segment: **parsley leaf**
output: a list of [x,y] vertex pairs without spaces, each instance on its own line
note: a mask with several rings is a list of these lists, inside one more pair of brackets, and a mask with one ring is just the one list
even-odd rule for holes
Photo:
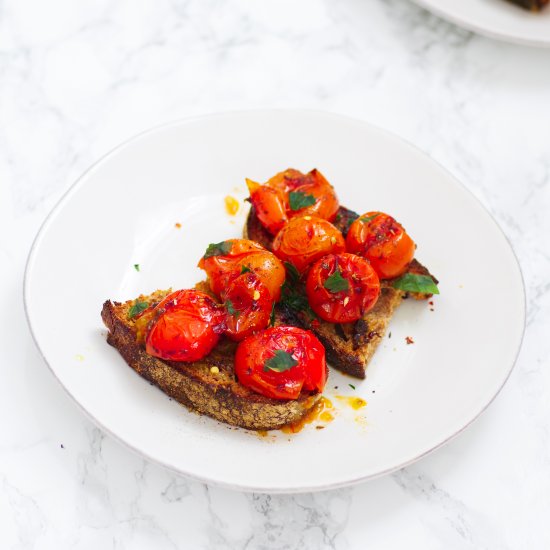
[[223,242],[209,244],[203,257],[205,259],[210,258],[208,257],[223,255],[228,254],[231,250],[233,244],[229,241],[221,241]]
[[332,293],[335,293],[340,291],[349,290],[349,281],[343,278],[340,271],[336,270],[331,276],[326,279],[323,286]]
[[347,384],[354,390],[357,388],[352,384]]
[[149,307],[149,306],[148,302],[144,302],[136,301],[131,307],[129,310],[128,315],[128,319],[131,319],[138,315],[142,312]]
[[241,271],[240,273],[241,275],[247,273],[247,272],[251,272],[250,268],[248,266],[242,265],[241,267]]
[[226,300],[225,305],[227,311],[229,315],[236,317],[238,317],[239,316],[241,312],[236,309],[231,301],[232,300]]
[[272,371],[279,372],[283,372],[297,365],[298,365],[298,361],[294,359],[290,353],[283,350],[275,350],[275,355],[266,361],[263,368],[264,372]]
[[315,204],[316,200],[314,196],[300,191],[294,192],[292,190],[289,194],[289,202],[291,210],[296,211],[309,206]]
[[138,264],[134,264],[134,268],[138,273],[140,270],[140,265]]
[[286,269],[286,270],[289,283],[294,284],[296,284],[300,278],[300,274],[295,266],[291,263],[285,260],[284,265]]
[[392,282],[392,287],[398,289],[405,291],[432,294],[440,294],[436,284],[430,276],[411,273],[406,273]]
[[364,223],[368,223],[372,221],[374,219],[379,216],[379,213],[376,213],[370,216],[360,218],[360,221]]
[[272,327],[275,325],[275,302],[273,302],[272,305],[272,307],[270,315],[269,326]]

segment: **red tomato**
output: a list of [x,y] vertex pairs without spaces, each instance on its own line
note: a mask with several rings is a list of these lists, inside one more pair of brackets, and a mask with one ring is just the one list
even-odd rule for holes
[[171,294],[159,303],[154,310],[157,316],[153,322],[146,337],[146,353],[167,360],[192,362],[207,356],[217,343],[225,325],[225,310],[205,293],[194,290],[181,290]]
[[322,391],[326,382],[327,372],[324,347],[311,332],[291,326],[277,326],[257,333],[245,339],[238,345],[235,357],[235,372],[240,383],[265,396],[276,399],[297,399],[302,391],[317,393]]
[[225,334],[234,340],[240,341],[254,332],[268,327],[273,304],[270,293],[266,286],[262,283],[256,274],[251,272],[241,275],[231,282],[224,294],[225,304],[227,313]]
[[282,228],[273,241],[273,251],[280,259],[292,263],[300,273],[304,273],[310,264],[329,253],[340,253],[345,251],[345,241],[340,231],[329,222],[318,217],[306,216],[292,219]]
[[199,262],[198,266],[206,271],[211,289],[215,294],[224,298],[224,292],[232,281],[242,274],[249,271],[255,273],[263,284],[267,287],[273,300],[278,301],[280,297],[281,289],[285,279],[285,270],[283,264],[276,256],[254,241],[243,239],[232,239],[216,244],[211,244],[203,257]]
[[353,322],[359,319],[374,306],[380,293],[380,285],[378,277],[373,269],[366,260],[353,254],[344,253],[337,255],[327,255],[316,262],[310,269],[306,283],[306,291],[311,308],[317,315],[326,321],[337,323]]
[[263,185],[247,179],[251,202],[261,223],[271,234],[276,235],[289,219],[297,216],[312,215],[331,221],[336,216],[339,205],[334,189],[319,171],[315,169],[306,174],[293,169],[289,169],[276,175]]
[[413,260],[415,249],[415,244],[400,224],[392,217],[386,214],[378,212],[368,212],[357,219],[351,225],[346,238],[347,251],[367,258],[381,279],[394,278],[404,273],[408,265]]

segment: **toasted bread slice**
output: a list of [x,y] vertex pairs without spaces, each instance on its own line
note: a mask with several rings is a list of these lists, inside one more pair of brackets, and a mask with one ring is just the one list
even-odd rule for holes
[[[393,288],[389,281],[381,281],[381,295],[374,308],[361,319],[354,323],[339,324],[326,322],[312,317],[311,313],[302,309],[290,307],[282,301],[278,306],[279,310],[284,309],[284,315],[298,326],[312,330],[325,347],[327,359],[331,365],[345,373],[361,379],[365,378],[367,365],[385,335],[394,312],[404,298],[427,299],[432,294],[411,293]],[[260,223],[256,215],[254,207],[252,207],[248,216],[243,233],[245,237],[261,244],[270,251],[273,238]],[[334,224],[346,236],[349,226],[359,215],[341,206]],[[437,284],[437,280],[417,260],[413,260],[408,268],[408,272],[431,276]],[[306,294],[302,286],[295,289],[298,294]]]
[[[168,291],[158,291],[148,296],[140,296],[136,299],[122,303],[106,301],[101,312],[102,319],[109,332],[107,338],[108,343],[116,348],[130,367],[143,377],[160,388],[165,393],[190,409],[229,424],[252,430],[267,430],[276,429],[299,421],[311,410],[320,396],[303,394],[296,400],[285,401],[268,398],[256,393],[242,385],[236,380],[233,361],[236,344],[224,338],[208,356],[198,362],[186,363],[161,360],[146,353],[143,345],[137,343],[135,322],[129,318],[129,309],[138,301],[151,303],[157,303],[168,294]],[[217,367],[218,372],[211,372],[211,367]],[[283,322],[283,317],[279,316],[279,323]]]

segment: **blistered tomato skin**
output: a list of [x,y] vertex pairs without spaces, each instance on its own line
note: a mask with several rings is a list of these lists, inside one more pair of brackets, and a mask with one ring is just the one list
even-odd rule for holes
[[273,242],[273,251],[281,260],[291,262],[300,273],[304,273],[310,265],[320,258],[331,253],[337,254],[345,251],[345,241],[340,231],[326,220],[311,216],[294,218],[278,233]]
[[[251,201],[255,209],[257,217],[262,224],[272,235],[276,235],[291,218],[308,215],[315,216],[331,221],[335,218],[339,207],[339,203],[333,187],[316,168],[306,174],[293,169],[287,169],[286,171],[278,173],[264,184],[260,184],[251,180],[247,180]],[[290,197],[291,193],[295,193],[295,197],[305,201],[302,205],[294,203]]]
[[266,328],[269,323],[273,303],[269,291],[256,274],[251,271],[241,275],[232,281],[224,293],[227,314],[225,334],[233,340],[240,341],[255,332]]
[[150,327],[145,340],[147,354],[167,360],[191,362],[199,360],[208,355],[217,343],[225,327],[225,311],[209,296],[202,292],[194,290],[181,290],[171,294],[159,303],[154,310],[155,318]]
[[392,217],[386,214],[378,212],[368,212],[357,219],[351,225],[346,238],[347,251],[362,256],[368,260],[381,279],[388,279],[397,277],[403,274],[414,256],[415,244],[400,224]]
[[373,308],[380,294],[380,283],[377,274],[365,259],[353,254],[346,253],[337,255],[328,255],[315,262],[308,273],[306,284],[306,292],[310,306],[317,316],[326,321],[336,323],[344,323],[356,321]]
[[227,243],[226,252],[202,258],[199,262],[198,266],[206,271],[211,289],[214,293],[224,299],[224,293],[232,281],[245,272],[253,272],[267,288],[273,300],[278,301],[281,293],[281,288],[285,280],[286,273],[282,262],[272,253],[254,241],[243,239],[231,239],[223,242]]
[[[257,333],[245,339],[238,345],[235,357],[235,372],[240,383],[258,393],[270,398],[284,400],[297,399],[303,391],[317,393],[322,391],[326,383],[327,371],[324,347],[311,332],[296,327],[286,326],[277,326]],[[275,356],[278,351],[286,352],[296,365],[280,372],[266,367]]]

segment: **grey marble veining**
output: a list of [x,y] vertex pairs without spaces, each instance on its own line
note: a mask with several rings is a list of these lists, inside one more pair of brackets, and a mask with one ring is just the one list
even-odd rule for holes
[[[137,548],[274,549],[539,549],[550,548],[550,338],[550,52],[510,45],[479,37],[445,22],[404,0],[321,0],[248,2],[241,0],[145,0],[141,2],[4,0],[0,5],[0,259],[2,301],[0,361],[0,548],[133,549]],[[89,164],[124,139],[152,125],[195,114],[257,107],[302,107],[333,111],[373,122],[417,144],[459,177],[492,213],[514,246],[524,273],[528,304],[527,330],[517,366],[500,396],[477,422],[451,443],[410,468],[356,487],[315,494],[280,496],[235,493],[180,478],[132,454],[94,427],[69,400],[43,365],[26,326],[21,298],[24,263],[35,232],[56,200]],[[480,276],[492,277],[479,265]]]

